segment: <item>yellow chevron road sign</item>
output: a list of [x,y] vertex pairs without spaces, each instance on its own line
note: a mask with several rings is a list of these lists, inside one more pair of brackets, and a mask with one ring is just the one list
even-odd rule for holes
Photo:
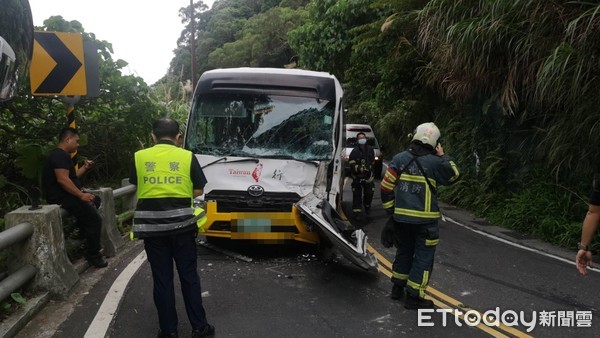
[[34,44],[32,60],[30,68],[30,78],[31,90],[33,95],[87,95],[87,90],[83,39],[81,34],[73,33],[36,31],[34,34]]

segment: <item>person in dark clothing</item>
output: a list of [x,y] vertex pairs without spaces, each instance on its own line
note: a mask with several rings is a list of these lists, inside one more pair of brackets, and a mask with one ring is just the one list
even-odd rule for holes
[[576,257],[576,264],[579,271],[582,275],[587,275],[588,272],[587,267],[592,265],[592,253],[590,250],[591,243],[600,225],[600,173],[596,173],[594,179],[592,192],[588,204],[589,206],[588,211],[583,222],[581,240],[578,246],[578,251]]
[[197,248],[195,239],[206,221],[206,214],[202,208],[193,208],[193,198],[202,195],[207,180],[195,156],[189,151],[178,147],[181,137],[178,123],[171,118],[161,118],[153,124],[152,138],[156,144],[153,147],[135,152],[135,168],[129,182],[137,186],[138,204],[136,208],[132,230],[132,238],[142,238],[151,268],[154,286],[153,291],[154,301],[158,314],[160,330],[157,337],[177,337],[178,321],[175,302],[173,262],[177,268],[187,315],[192,328],[192,337],[209,337],[215,335],[215,328],[207,322],[205,310],[202,303],[200,278],[197,269]]
[[352,184],[353,198],[352,211],[355,218],[359,219],[364,205],[365,214],[369,215],[374,192],[374,173],[373,166],[375,158],[374,149],[367,144],[366,134],[361,132],[357,134],[357,145],[352,151],[349,156],[349,164],[353,180]]
[[100,252],[101,248],[101,234],[102,220],[96,209],[99,200],[95,195],[82,191],[81,177],[95,166],[93,161],[86,160],[82,166],[76,170],[70,155],[78,149],[79,134],[75,128],[63,128],[59,135],[59,142],[57,146],[48,156],[45,162],[42,173],[42,183],[46,201],[51,204],[58,204],[76,218],[76,224],[84,236],[86,245],[85,257],[90,264],[98,268],[105,267],[109,265]]
[[423,123],[417,127],[408,149],[394,156],[381,183],[381,199],[385,210],[392,215],[382,233],[382,244],[386,247],[396,246],[396,255],[392,268],[392,285],[391,299],[400,300],[406,292],[405,308],[410,309],[434,308],[433,301],[423,298],[431,276],[436,248],[439,242],[439,233],[438,220],[441,215],[437,200],[437,186],[442,185],[450,185],[457,181],[460,174],[454,161],[445,153],[440,142],[440,131],[434,123]]

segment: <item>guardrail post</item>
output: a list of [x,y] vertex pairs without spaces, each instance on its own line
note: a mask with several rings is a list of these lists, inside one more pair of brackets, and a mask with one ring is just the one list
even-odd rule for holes
[[6,230],[21,223],[28,222],[34,226],[34,231],[30,238],[20,244],[11,246],[5,250],[9,250],[9,270],[15,271],[27,263],[38,269],[33,284],[34,289],[38,287],[46,290],[54,296],[65,298],[79,279],[79,275],[69,260],[66,252],[60,207],[56,205],[44,205],[38,210],[29,210],[29,206],[24,206],[5,215],[5,222]]
[[111,188],[100,188],[96,190],[90,190],[90,192],[100,197],[102,201],[98,211],[102,217],[102,223],[101,242],[103,250],[103,254],[107,257],[114,257],[118,251],[118,250],[124,243],[117,226],[116,214],[113,193]]
[[[134,193],[133,194],[125,196],[122,197],[123,201],[122,204],[124,212],[126,210],[135,210],[137,203],[137,195],[138,194]],[[126,178],[121,181],[121,187],[123,187],[131,185],[129,182],[129,178]]]

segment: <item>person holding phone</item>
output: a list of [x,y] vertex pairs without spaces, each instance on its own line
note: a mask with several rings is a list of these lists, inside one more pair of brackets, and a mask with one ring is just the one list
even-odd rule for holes
[[80,179],[96,165],[92,160],[86,160],[80,168],[76,169],[70,155],[78,149],[79,143],[79,134],[76,129],[68,127],[62,129],[59,134],[59,142],[56,148],[48,156],[43,167],[42,178],[43,191],[47,202],[51,204],[58,204],[76,218],[76,225],[82,233],[85,239],[85,258],[91,265],[97,268],[102,268],[108,265],[101,252],[101,236],[102,220],[97,210],[99,206],[99,198],[91,193],[82,191],[82,185]]
[[434,308],[433,301],[423,298],[431,276],[436,248],[439,242],[439,233],[438,220],[441,215],[437,201],[437,186],[454,184],[459,178],[458,168],[451,158],[445,154],[440,141],[440,131],[433,122],[420,124],[414,131],[412,140],[407,150],[395,155],[389,164],[380,187],[382,204],[384,208],[391,216],[382,233],[382,244],[386,247],[396,246],[396,255],[392,268],[392,285],[391,299],[400,300],[406,295],[405,308],[410,309]]

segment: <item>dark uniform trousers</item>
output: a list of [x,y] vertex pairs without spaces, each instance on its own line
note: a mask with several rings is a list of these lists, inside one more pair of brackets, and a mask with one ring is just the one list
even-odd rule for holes
[[402,286],[406,286],[407,293],[415,297],[424,297],[424,292],[431,277],[434,260],[434,256],[439,239],[439,228],[437,220],[431,223],[419,224],[415,224],[395,222],[393,218],[389,221],[395,223],[395,242],[397,248],[396,255],[392,268],[392,283]]
[[353,212],[362,212],[362,206],[364,205],[366,211],[371,208],[371,203],[373,198],[374,192],[374,184],[373,179],[369,182],[360,178],[354,177],[351,185],[353,193],[353,201],[352,208]]
[[66,195],[60,202],[61,207],[68,211],[68,213],[76,218],[76,224],[84,236],[86,243],[86,247],[85,254],[86,258],[94,257],[100,255],[101,243],[101,235],[102,219],[96,209],[95,205],[87,203],[72,195]]
[[197,270],[197,249],[195,240],[196,232],[188,232],[179,234],[144,238],[144,244],[147,257],[151,267],[154,284],[153,295],[159,318],[159,325],[162,332],[168,333],[177,332],[178,321],[175,303],[174,276],[174,262],[178,271],[184,301],[187,314],[193,329],[203,329],[207,324],[205,311],[202,303],[200,279]]

